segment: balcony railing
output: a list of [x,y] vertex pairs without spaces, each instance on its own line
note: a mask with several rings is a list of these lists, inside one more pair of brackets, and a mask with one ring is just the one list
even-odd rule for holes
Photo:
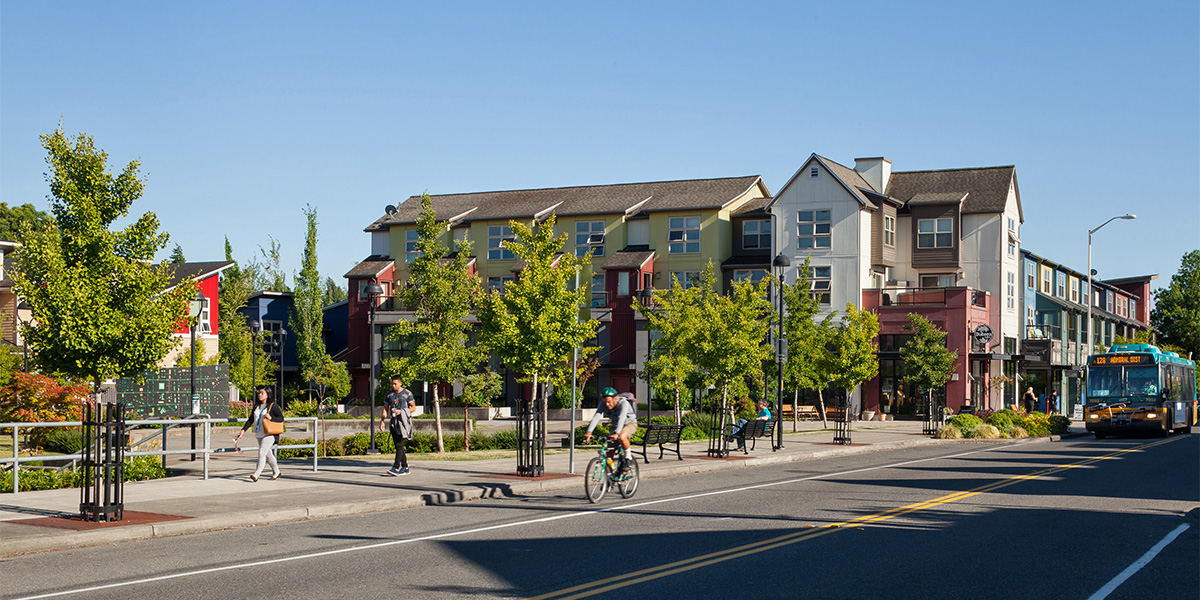
[[1042,325],[1031,325],[1026,327],[1026,339],[1032,340],[1061,339],[1061,326],[1055,325],[1044,324]]
[[590,300],[589,307],[594,309],[609,308],[609,295],[607,291],[592,291]]

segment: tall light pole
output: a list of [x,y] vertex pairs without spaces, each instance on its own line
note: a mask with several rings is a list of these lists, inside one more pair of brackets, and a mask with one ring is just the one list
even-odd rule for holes
[[257,398],[256,394],[257,390],[257,374],[256,361],[257,355],[261,350],[261,346],[259,343],[259,337],[262,327],[261,319],[257,319],[251,323],[251,335],[252,343],[251,347],[252,361],[252,389],[250,390],[251,404]]
[[285,405],[284,392],[284,368],[287,331],[281,327],[280,329],[272,334],[279,352],[279,392],[276,397],[276,399],[282,409]]
[[368,450],[368,454],[375,454],[379,452],[376,446],[375,437],[376,428],[374,424],[376,406],[375,397],[375,352],[374,343],[376,306],[378,297],[384,293],[383,289],[374,279],[364,288],[364,292],[367,296],[369,304],[369,329],[368,334],[369,356],[368,364],[369,368],[369,393],[371,400],[370,435],[370,446]]
[[1131,220],[1136,219],[1136,215],[1132,214],[1124,214],[1126,215],[1112,217],[1096,228],[1089,230],[1088,235],[1088,256],[1086,301],[1087,311],[1087,337],[1085,345],[1085,359],[1092,354],[1093,333],[1092,329],[1093,325],[1092,318],[1093,293],[1092,246],[1092,235],[1114,220],[1119,219]]
[[789,258],[781,252],[773,259],[772,266],[778,270],[777,298],[779,314],[777,344],[777,361],[778,367],[777,390],[778,391],[775,416],[776,423],[775,430],[777,440],[775,446],[776,450],[783,448],[782,412],[783,391],[782,384],[784,363],[787,352],[787,342],[784,336],[784,299],[783,288],[786,271],[790,264]]
[[[193,416],[198,415],[200,411],[199,397],[196,393],[196,379],[195,375],[196,361],[196,344],[195,339],[198,322],[204,306],[205,296],[198,287],[195,298],[189,302],[190,332],[190,396]],[[195,449],[195,439],[196,427],[194,423],[190,425],[192,448]],[[193,462],[197,459],[194,453],[190,455]]]

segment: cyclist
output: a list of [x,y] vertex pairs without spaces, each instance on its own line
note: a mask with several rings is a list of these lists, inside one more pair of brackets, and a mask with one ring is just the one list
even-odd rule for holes
[[629,464],[633,459],[630,447],[630,439],[637,429],[636,409],[633,404],[633,394],[625,393],[618,395],[615,389],[607,386],[602,392],[602,398],[595,414],[588,425],[584,441],[590,441],[595,428],[604,417],[608,417],[611,422],[611,432],[609,439],[618,440],[623,450],[623,458],[617,472],[618,478],[626,475],[629,469]]

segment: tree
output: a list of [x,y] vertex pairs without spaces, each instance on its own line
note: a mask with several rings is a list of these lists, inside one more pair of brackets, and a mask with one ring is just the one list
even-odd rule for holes
[[720,419],[725,417],[730,392],[743,396],[750,392],[746,379],[756,377],[761,380],[763,362],[771,358],[772,348],[767,342],[767,334],[775,318],[765,291],[770,280],[764,278],[755,284],[748,281],[734,282],[728,294],[716,292],[713,273],[714,267],[711,261],[701,276],[698,310],[697,328],[691,341],[693,345],[692,358],[704,375],[707,383],[719,387],[721,391]]
[[324,286],[322,294],[322,306],[327,307],[348,299],[347,290],[330,277],[326,277],[324,281]]
[[14,275],[16,292],[33,307],[32,316],[39,326],[22,328],[35,360],[44,370],[91,382],[93,391],[98,394],[101,382],[109,378],[135,376],[153,367],[178,343],[171,333],[184,321],[189,300],[195,296],[194,282],[186,279],[167,292],[171,277],[169,266],[151,264],[154,254],[168,243],[169,235],[160,231],[157,217],[149,211],[120,231],[109,230],[115,220],[127,216],[132,203],[141,196],[144,183],[138,176],[139,161],[131,161],[116,178],[107,171],[107,153],[96,148],[91,137],[81,133],[72,141],[60,130],[40,137],[48,155],[51,206],[56,226],[53,230],[22,232],[26,244],[15,253],[22,269]]
[[464,422],[464,450],[470,451],[470,436],[468,430],[469,416],[468,407],[483,407],[490,406],[491,400],[499,396],[503,389],[503,378],[488,368],[485,371],[468,375],[463,378],[463,389],[460,397],[464,406],[463,416]]
[[181,264],[186,262],[186,260],[182,247],[176,243],[168,260],[168,263],[173,264]]
[[31,231],[39,233],[54,228],[54,222],[48,214],[37,209],[31,204],[26,203],[20,206],[9,207],[6,203],[0,201],[0,240],[22,242],[22,229],[27,228]]
[[680,425],[682,417],[682,401],[684,394],[690,392],[689,378],[697,369],[690,352],[694,345],[692,338],[699,329],[699,315],[700,287],[684,288],[681,282],[672,277],[671,287],[663,290],[653,290],[651,306],[644,305],[635,297],[633,301],[633,308],[647,320],[647,329],[657,335],[651,336],[649,352],[641,377],[647,379],[656,396],[670,398],[674,409],[675,423]]
[[[819,321],[814,320],[820,311],[820,302],[811,292],[808,274],[810,270],[810,259],[806,258],[805,263],[798,271],[796,282],[792,286],[782,285],[782,291],[786,310],[783,323],[784,335],[788,342],[788,352],[783,371],[784,388],[793,391],[793,406],[798,406],[800,389],[817,390],[819,410],[823,423],[827,427],[826,412],[823,393],[832,378],[832,372],[821,369],[821,365],[829,363],[827,344],[833,340],[835,310]],[[793,431],[797,426],[798,410],[793,409]]]
[[872,312],[859,310],[853,303],[848,303],[840,322],[833,331],[830,352],[826,354],[823,367],[830,383],[845,389],[848,395],[863,382],[875,377],[878,372],[878,361],[875,342],[879,329],[878,319]]
[[325,354],[321,358],[319,365],[315,369],[303,373],[303,377],[312,383],[313,387],[317,394],[318,406],[318,414],[322,421],[322,437],[321,444],[323,452],[325,447],[325,437],[324,416],[326,412],[323,408],[325,400],[329,398],[343,398],[350,392],[351,382],[347,367],[344,362],[335,362],[329,355]]
[[1154,291],[1156,305],[1151,314],[1151,325],[1162,334],[1160,340],[1164,343],[1173,345],[1183,349],[1183,355],[1190,353],[1193,358],[1200,356],[1200,250],[1193,250],[1183,256],[1179,270],[1172,278],[1168,287]]
[[468,271],[471,243],[465,239],[456,241],[454,255],[450,258],[442,237],[449,229],[447,223],[437,221],[429,195],[422,196],[422,211],[416,225],[419,236],[416,244],[417,256],[409,265],[409,285],[399,294],[405,305],[414,308],[415,321],[401,321],[392,328],[389,337],[403,340],[408,354],[402,357],[389,359],[384,371],[396,373],[406,373],[408,377],[433,383],[433,402],[438,453],[444,451],[438,382],[453,382],[476,370],[486,359],[486,350],[481,346],[470,343],[467,319],[481,292],[478,279]]
[[931,411],[934,390],[943,387],[949,380],[958,356],[957,351],[951,351],[946,348],[946,332],[941,330],[927,319],[916,313],[909,313],[909,322],[904,330],[914,332],[899,352],[905,365],[905,374],[902,379],[905,383],[914,384],[925,390]]
[[[196,366],[211,365],[215,365],[220,362],[219,355],[207,356],[206,348],[202,339],[197,339],[195,343],[196,353],[197,359],[195,363]],[[192,354],[191,345],[189,340],[185,349],[175,358],[174,367],[190,367]]]
[[0,422],[57,422],[82,420],[82,401],[86,399],[89,390],[83,386],[64,385],[54,378],[43,375],[15,372],[11,381],[0,390]]
[[[569,234],[554,237],[555,216],[551,215],[546,221],[532,228],[516,221],[509,221],[516,240],[505,242],[505,246],[525,265],[515,281],[507,284],[503,293],[495,289],[481,301],[478,317],[482,325],[481,340],[512,370],[522,374],[522,381],[532,381],[534,388],[532,401],[538,398],[539,384],[555,365],[568,359],[573,350],[594,336],[599,323],[593,319],[580,320],[580,306],[586,306],[589,290],[588,286],[568,287],[582,266],[590,263],[590,256],[579,258],[570,252],[561,252]],[[544,416],[549,405],[543,401]]]
[[265,290],[283,292],[292,291],[287,283],[286,274],[282,271],[280,246],[279,242],[272,237],[268,236],[268,248],[259,248],[263,263],[256,263],[256,278],[252,287],[256,290]]
[[254,283],[258,278],[258,266],[254,262],[243,268],[234,259],[231,245],[226,237],[225,244],[225,259],[235,264],[222,272],[219,290],[219,362],[229,365],[230,379],[239,389],[252,393],[254,383],[265,384],[273,383],[276,371],[276,365],[264,350],[261,343],[253,343],[246,319],[239,309],[245,306],[252,292]]
[[312,374],[320,367],[327,353],[322,337],[323,321],[321,280],[317,265],[318,260],[316,251],[317,239],[317,210],[308,205],[304,210],[307,221],[304,250],[301,269],[296,279],[296,289],[293,295],[293,309],[290,324],[295,335],[297,359],[302,374]]

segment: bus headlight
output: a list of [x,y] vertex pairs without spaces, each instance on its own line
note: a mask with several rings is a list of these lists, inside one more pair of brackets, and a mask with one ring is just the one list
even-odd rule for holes
[[1145,418],[1150,419],[1154,419],[1158,417],[1159,416],[1155,413],[1147,413],[1145,417]]
[[1097,419],[1099,418],[1097,414],[1089,414],[1088,417],[1090,419]]

